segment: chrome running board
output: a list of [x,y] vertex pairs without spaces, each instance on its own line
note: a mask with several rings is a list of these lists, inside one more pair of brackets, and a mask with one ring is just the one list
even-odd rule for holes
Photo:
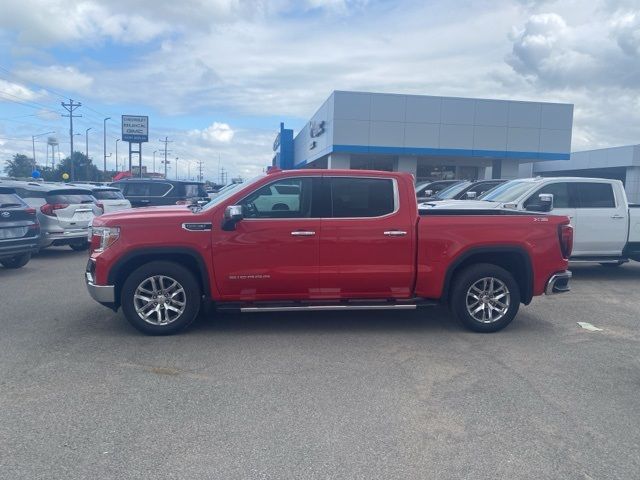
[[315,305],[293,306],[260,306],[240,307],[240,311],[244,313],[265,312],[283,312],[306,311],[328,311],[351,310],[414,310],[417,308],[417,304],[399,304],[377,305],[351,305],[338,304],[334,305]]

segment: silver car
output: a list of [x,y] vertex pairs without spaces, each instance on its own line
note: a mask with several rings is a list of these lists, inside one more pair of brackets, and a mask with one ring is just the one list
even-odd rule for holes
[[115,187],[93,185],[87,184],[72,184],[81,188],[87,188],[91,190],[92,194],[97,199],[97,204],[105,214],[125,209],[131,209],[131,202],[125,198],[121,190]]
[[9,181],[2,181],[3,185],[11,186],[22,199],[30,206],[35,208],[41,228],[40,249],[52,246],[68,245],[74,250],[85,250],[88,246],[87,240],[89,227],[95,215],[99,215],[103,212],[97,205],[96,200],[89,189],[57,183]]

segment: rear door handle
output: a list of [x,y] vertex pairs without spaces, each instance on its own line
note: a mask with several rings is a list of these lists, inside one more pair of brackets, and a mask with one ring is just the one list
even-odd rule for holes
[[611,216],[612,219],[624,219],[625,217],[621,215],[617,214]]
[[305,231],[299,230],[297,231],[292,231],[291,234],[293,236],[315,236],[315,231]]
[[384,234],[386,236],[404,236],[408,233],[405,231],[396,230],[393,230],[389,231],[385,231]]

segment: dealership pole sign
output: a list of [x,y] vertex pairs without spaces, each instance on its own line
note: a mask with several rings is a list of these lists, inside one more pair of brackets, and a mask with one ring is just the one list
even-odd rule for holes
[[122,141],[133,143],[139,143],[148,142],[148,116],[122,115]]
[[[148,116],[132,115],[122,115],[122,141],[129,142],[129,171],[133,176],[132,159],[132,154],[138,154],[139,160],[138,170],[137,172],[140,177],[143,176],[141,144],[148,141]],[[132,149],[132,144],[137,144],[138,146],[137,150]],[[118,159],[116,159],[116,164],[117,166]]]

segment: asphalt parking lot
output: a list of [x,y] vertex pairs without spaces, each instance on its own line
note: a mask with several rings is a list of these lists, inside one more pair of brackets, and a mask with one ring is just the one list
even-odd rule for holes
[[[504,332],[487,335],[468,333],[449,318],[444,308],[409,312],[223,315],[201,319],[185,333],[174,337],[145,337],[127,324],[123,317],[91,301],[82,282],[86,254],[57,247],[43,252],[20,271],[0,270],[0,479],[170,478],[273,479],[330,478],[361,479],[456,478],[627,479],[640,477],[640,287],[640,263],[613,269],[592,265],[574,266],[573,292],[564,296],[535,299]],[[591,332],[578,327],[577,321],[590,322],[603,331]]]

